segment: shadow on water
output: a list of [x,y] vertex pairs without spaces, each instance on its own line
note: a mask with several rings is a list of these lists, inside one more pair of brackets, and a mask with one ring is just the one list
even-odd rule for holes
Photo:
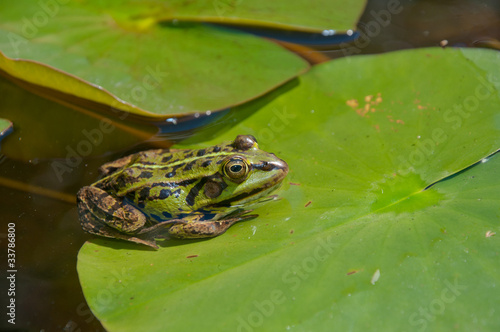
[[[156,249],[143,245],[116,239],[109,239],[103,238],[96,236],[92,236],[87,242],[100,246],[116,250],[127,250],[134,251],[153,252],[157,251]],[[180,246],[187,245],[195,243],[204,242],[210,240],[210,238],[194,239],[189,239],[183,240],[172,238],[164,237],[166,238],[157,238],[156,241],[158,247],[163,248],[175,247]]]

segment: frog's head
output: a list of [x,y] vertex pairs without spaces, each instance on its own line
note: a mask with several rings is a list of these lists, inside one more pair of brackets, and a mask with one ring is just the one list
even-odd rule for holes
[[233,142],[229,142],[223,145],[216,164],[219,170],[212,176],[207,178],[203,189],[204,193],[206,206],[221,207],[242,206],[266,196],[273,191],[277,189],[287,174],[289,169],[287,163],[273,154],[259,149],[256,139],[252,136],[248,135],[239,135]]

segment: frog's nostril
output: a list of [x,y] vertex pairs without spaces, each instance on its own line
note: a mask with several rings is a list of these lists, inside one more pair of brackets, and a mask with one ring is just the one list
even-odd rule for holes
[[265,171],[269,171],[273,169],[274,168],[273,165],[266,161],[265,160],[262,164],[262,168],[261,169]]
[[283,170],[286,174],[288,171],[288,167],[287,163],[280,159],[272,161],[262,161],[262,163],[255,168],[257,168],[264,171],[269,171],[279,169]]

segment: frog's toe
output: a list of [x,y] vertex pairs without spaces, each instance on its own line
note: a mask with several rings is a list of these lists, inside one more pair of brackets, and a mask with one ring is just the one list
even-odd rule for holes
[[196,238],[203,238],[214,237],[224,233],[227,229],[235,223],[246,219],[238,217],[239,218],[232,218],[214,221],[200,221],[184,223],[178,223],[173,226],[169,229],[169,234],[176,237],[181,239]]
[[168,220],[160,222],[150,227],[144,228],[143,228],[138,232],[135,234],[149,234],[152,236],[163,233],[168,229],[174,224],[180,222],[184,222],[181,220],[177,220],[171,219],[173,220]]
[[127,240],[132,242],[145,245],[155,249],[156,250],[160,249],[159,248],[154,239],[144,239],[137,237],[129,237]]

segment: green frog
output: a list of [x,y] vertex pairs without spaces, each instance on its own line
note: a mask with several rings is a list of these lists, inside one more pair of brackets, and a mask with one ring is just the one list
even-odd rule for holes
[[133,154],[103,165],[100,169],[103,178],[89,186],[83,187],[77,194],[78,209],[82,228],[87,232],[101,236],[120,239],[142,244],[158,249],[155,239],[167,234],[180,239],[214,237],[223,233],[236,222],[256,217],[248,214],[252,210],[245,210],[250,204],[264,199],[281,184],[289,169],[287,163],[274,155],[259,149],[256,139],[249,135],[238,135],[235,140],[206,148],[189,150],[159,149],[145,151]]

